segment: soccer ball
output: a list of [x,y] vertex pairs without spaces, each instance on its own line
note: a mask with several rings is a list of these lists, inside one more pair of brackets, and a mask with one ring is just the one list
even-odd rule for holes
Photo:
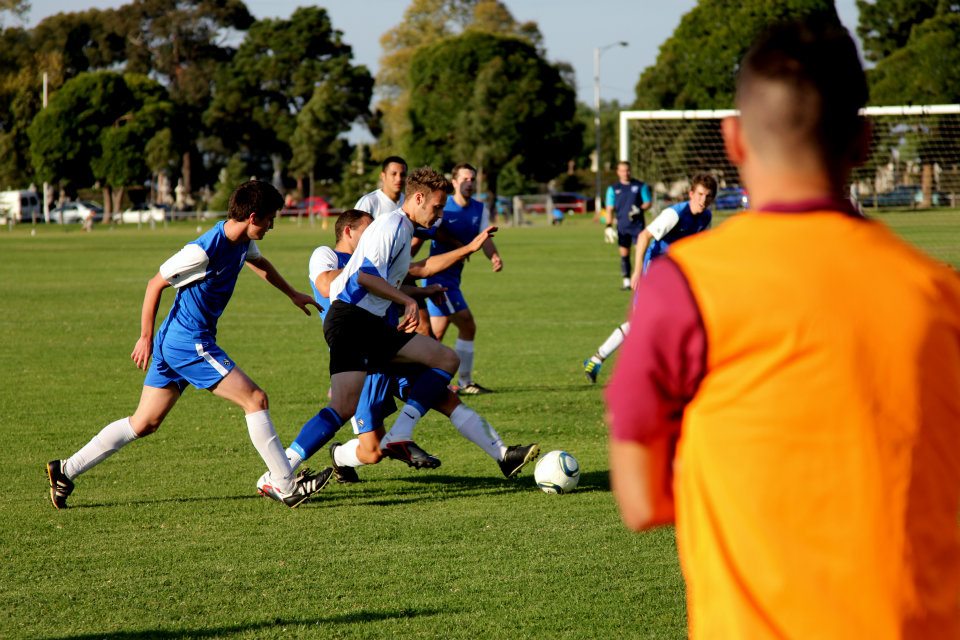
[[536,465],[534,476],[538,487],[546,493],[561,494],[572,492],[577,486],[580,478],[580,467],[578,461],[572,455],[565,451],[556,450],[543,455]]

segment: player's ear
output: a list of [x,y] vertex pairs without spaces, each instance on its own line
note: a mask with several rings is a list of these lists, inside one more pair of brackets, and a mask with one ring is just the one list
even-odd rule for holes
[[745,156],[743,141],[743,132],[739,116],[728,116],[721,121],[721,129],[725,150],[728,158],[733,165],[738,166],[742,163]]

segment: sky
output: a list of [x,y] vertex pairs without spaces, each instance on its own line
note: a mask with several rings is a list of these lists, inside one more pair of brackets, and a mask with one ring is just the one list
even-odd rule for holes
[[[543,35],[547,57],[551,62],[569,62],[575,70],[578,98],[589,105],[594,103],[594,49],[622,41],[627,41],[628,47],[615,46],[604,50],[601,57],[600,82],[602,99],[628,104],[635,99],[635,86],[643,70],[655,62],[659,47],[674,31],[683,15],[696,5],[696,0],[510,0],[503,0],[518,21],[536,21]],[[401,21],[408,3],[404,0],[330,0],[323,4],[335,27],[344,33],[344,41],[353,47],[355,61],[366,66],[375,74],[381,53],[380,36]],[[26,24],[33,25],[52,14],[91,8],[116,7],[126,3],[122,0],[31,0],[32,9]],[[256,18],[288,18],[297,7],[308,3],[296,0],[246,0],[247,7]],[[854,0],[837,0],[836,4],[842,21],[854,36],[858,14]]]

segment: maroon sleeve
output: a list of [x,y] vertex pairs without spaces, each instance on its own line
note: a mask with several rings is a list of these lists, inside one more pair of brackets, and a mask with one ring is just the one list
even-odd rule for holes
[[605,395],[613,439],[647,443],[656,438],[671,434],[678,434],[684,408],[692,398],[705,372],[706,352],[706,336],[700,313],[686,279],[678,266],[667,255],[653,261],[646,276],[641,279],[630,321],[630,327]]

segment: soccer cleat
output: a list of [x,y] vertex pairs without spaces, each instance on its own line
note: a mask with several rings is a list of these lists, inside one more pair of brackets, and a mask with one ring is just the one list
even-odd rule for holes
[[74,483],[62,472],[63,461],[59,460],[54,460],[47,463],[46,468],[50,486],[50,496],[53,506],[59,510],[67,507],[66,501],[69,496],[74,490]]
[[288,493],[283,491],[274,485],[269,473],[262,475],[257,484],[259,494],[282,503],[291,508],[295,508],[319,491],[326,485],[333,473],[333,467],[327,467],[318,473],[308,470],[304,470],[298,474],[294,482],[294,488]]
[[436,468],[441,465],[441,461],[437,458],[427,453],[415,443],[411,441],[397,441],[386,444],[383,448],[383,453],[388,457],[405,463],[409,466],[419,469],[424,468]]
[[527,446],[517,445],[508,447],[502,460],[498,463],[502,472],[506,478],[513,478],[519,473],[523,466],[535,459],[539,455],[540,449],[538,444],[535,443]]
[[333,472],[337,482],[343,484],[356,483],[360,482],[356,469],[348,466],[340,466],[336,463],[335,456],[335,449],[343,444],[335,442],[330,444],[329,451],[332,463]]
[[622,279],[621,290],[627,291],[626,290],[631,290],[630,279],[628,278],[624,278]]
[[492,393],[493,391],[474,382],[463,386],[457,391],[458,395],[479,395]]
[[598,363],[591,359],[583,360],[583,366],[584,374],[591,383],[596,383],[597,379],[603,363]]

